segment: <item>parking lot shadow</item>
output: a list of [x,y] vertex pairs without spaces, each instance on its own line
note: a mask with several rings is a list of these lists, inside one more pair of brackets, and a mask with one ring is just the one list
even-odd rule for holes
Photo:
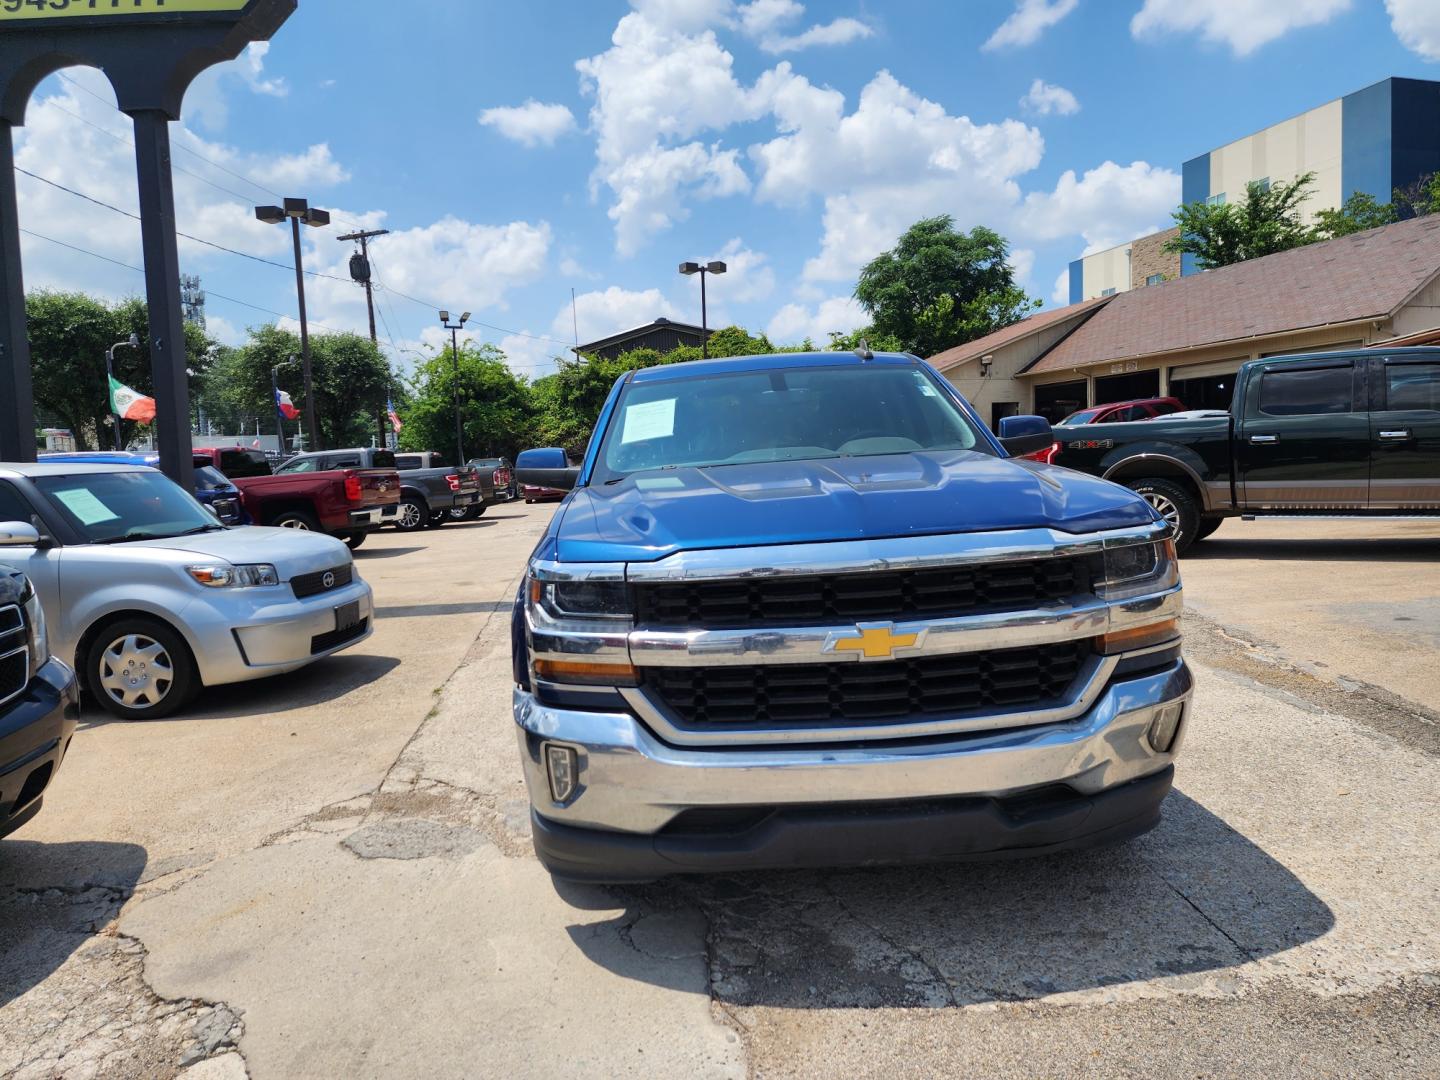
[[1375,538],[1264,538],[1246,539],[1240,533],[1224,537],[1216,537],[1194,545],[1186,551],[1182,562],[1234,559],[1265,559],[1432,563],[1440,559],[1440,536],[1420,537],[1379,536]]
[[144,847],[127,843],[87,842],[47,844],[11,838],[0,841],[0,1010],[49,976],[114,918],[142,875],[148,858]]
[[354,553],[355,560],[360,562],[401,557],[425,550],[421,547],[400,547],[396,548],[366,548]]
[[[675,879],[647,886],[605,890],[611,905],[628,907],[615,925],[624,937],[635,922],[658,913],[699,909],[706,919],[712,993],[725,1005],[797,1008],[937,1007],[1042,998],[1054,994],[1171,976],[1213,973],[1322,937],[1335,923],[1330,909],[1282,865],[1198,803],[1175,791],[1167,802],[1162,825],[1145,837],[1117,847],[1010,862],[826,871],[799,871]],[[594,962],[637,980],[653,978],[657,967],[636,951],[609,949],[591,926],[572,929],[575,944]],[[581,907],[586,890],[570,887],[561,895]]]

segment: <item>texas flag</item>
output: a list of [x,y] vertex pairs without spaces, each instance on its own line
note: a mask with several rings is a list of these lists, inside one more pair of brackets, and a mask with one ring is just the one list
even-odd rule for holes
[[141,423],[152,423],[156,416],[156,404],[153,398],[145,396],[126,386],[111,376],[109,380],[111,403],[111,411],[123,419]]
[[284,419],[293,420],[299,418],[300,412],[287,392],[276,389],[276,410]]

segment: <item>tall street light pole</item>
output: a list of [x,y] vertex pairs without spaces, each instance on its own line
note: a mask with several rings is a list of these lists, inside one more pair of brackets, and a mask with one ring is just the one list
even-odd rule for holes
[[722,275],[729,270],[725,262],[713,261],[703,265],[695,262],[684,262],[679,265],[679,274],[690,276],[699,273],[701,283],[702,321],[702,358],[708,358],[708,313],[706,293],[706,274]]
[[113,411],[114,392],[113,388],[114,376],[114,355],[116,348],[127,347],[138,350],[140,346],[140,340],[138,334],[132,333],[126,341],[116,343],[106,350],[107,396],[112,403],[112,417],[114,433],[114,443],[116,451],[123,451],[121,431],[121,416]]
[[307,200],[300,198],[285,198],[283,207],[271,206],[257,206],[255,212],[258,220],[272,224],[280,224],[288,218],[292,226],[301,336],[307,446],[307,450],[320,450],[313,390],[311,350],[309,340],[300,229],[301,223],[314,227],[329,226],[331,219],[330,212],[309,207]]
[[463,444],[463,430],[460,403],[460,374],[458,344],[458,334],[464,327],[471,316],[470,312],[463,313],[458,324],[451,324],[449,310],[443,310],[439,312],[443,327],[452,332],[452,352],[454,367],[454,405],[456,432],[456,467],[465,463]]

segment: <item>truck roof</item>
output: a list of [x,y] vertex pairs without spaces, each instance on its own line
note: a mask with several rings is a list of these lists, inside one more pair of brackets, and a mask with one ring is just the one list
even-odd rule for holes
[[645,368],[633,373],[632,382],[661,382],[702,375],[721,374],[732,374],[781,368],[804,368],[846,366],[913,366],[919,363],[918,357],[908,354],[875,352],[873,359],[865,360],[852,351],[816,351],[812,352],[758,355],[691,361]]

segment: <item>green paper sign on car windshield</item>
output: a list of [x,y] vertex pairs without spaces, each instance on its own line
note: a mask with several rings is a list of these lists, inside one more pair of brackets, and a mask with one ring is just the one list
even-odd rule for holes
[[105,19],[174,14],[217,13],[233,13],[242,11],[250,0],[0,0],[0,28],[18,25],[31,25],[40,21],[55,21],[76,18]]

